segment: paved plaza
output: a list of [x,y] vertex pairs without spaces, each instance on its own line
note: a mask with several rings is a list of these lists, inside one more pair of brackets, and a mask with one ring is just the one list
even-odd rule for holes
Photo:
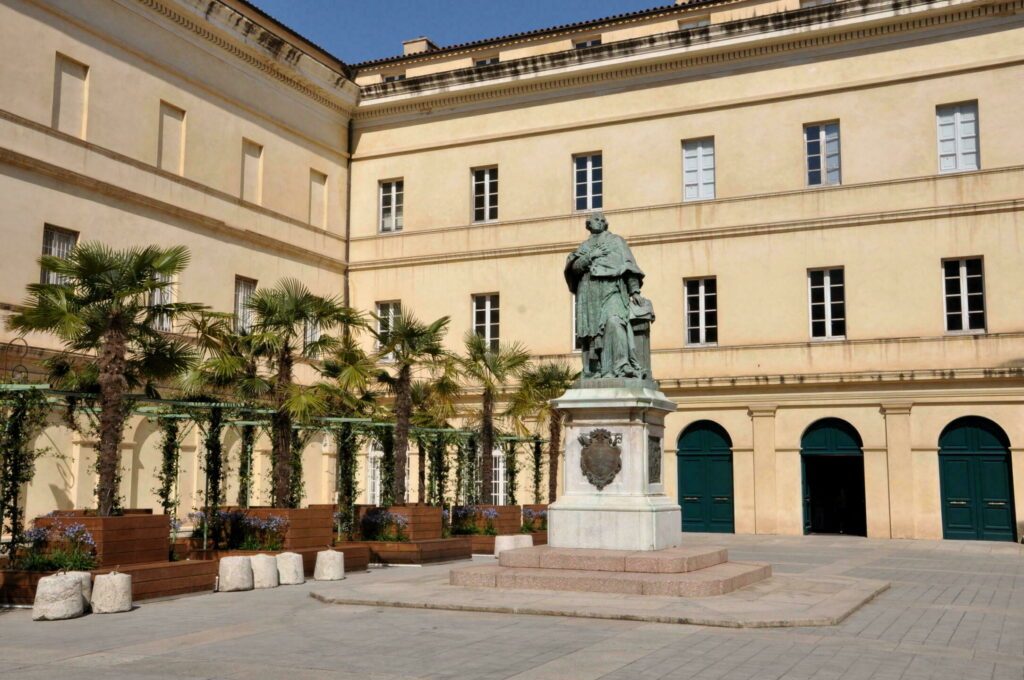
[[[688,536],[687,541],[727,546],[732,559],[771,562],[777,575],[809,578],[852,577],[890,582],[891,587],[836,626],[745,629],[575,618],[326,604],[309,596],[326,585],[316,583],[256,592],[193,596],[143,604],[132,613],[34,624],[27,609],[0,612],[0,676],[7,678],[335,678],[343,679],[448,678],[652,679],[657,678],[757,679],[964,678],[1024,678],[1024,552],[1019,545],[975,542],[890,541],[840,537]],[[346,584],[369,584],[375,580],[421,578],[426,569],[407,567],[352,574]]]

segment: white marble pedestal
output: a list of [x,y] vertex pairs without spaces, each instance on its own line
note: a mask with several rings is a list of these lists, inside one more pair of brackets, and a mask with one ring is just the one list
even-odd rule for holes
[[[571,389],[553,403],[566,414],[565,441],[564,493],[548,510],[548,544],[555,548],[574,548],[649,551],[675,547],[681,545],[681,509],[665,493],[662,460],[665,415],[675,410],[675,405],[651,384],[635,380],[587,381],[585,386]],[[587,478],[581,465],[584,447],[579,437],[593,435],[596,430],[605,430],[611,434],[621,452],[621,468],[600,490]]]

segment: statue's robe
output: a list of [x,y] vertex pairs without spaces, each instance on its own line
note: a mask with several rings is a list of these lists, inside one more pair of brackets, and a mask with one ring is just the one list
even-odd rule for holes
[[606,230],[589,236],[568,258],[564,272],[570,291],[576,295],[576,335],[582,342],[584,377],[641,377],[642,370],[637,359],[630,319],[630,295],[640,290],[644,276],[624,239]]

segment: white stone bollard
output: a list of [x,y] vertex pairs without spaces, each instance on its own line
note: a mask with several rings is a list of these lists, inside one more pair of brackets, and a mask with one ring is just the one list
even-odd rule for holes
[[517,538],[518,540],[519,535],[500,535],[495,536],[494,551],[494,556],[498,557],[501,552],[514,549],[522,546],[518,544]]
[[279,586],[279,578],[277,560],[273,555],[260,554],[255,555],[250,558],[253,577],[253,588],[258,589],[275,588]]
[[33,606],[33,620],[60,620],[74,618],[82,616],[84,612],[82,589],[82,579],[77,576],[59,573],[41,578],[38,583]]
[[305,582],[302,556],[297,553],[291,552],[284,552],[276,555],[277,566],[280,585],[294,585],[301,584]]
[[96,575],[92,595],[92,611],[97,614],[116,613],[131,611],[132,607],[132,578],[130,574],[112,572],[108,574]]
[[252,590],[254,586],[252,569],[250,557],[246,556],[232,556],[220,558],[218,573],[218,592],[228,592]]
[[85,612],[89,611],[91,607],[92,581],[92,574],[87,571],[70,571],[66,574],[80,577],[82,584],[83,607]]
[[514,544],[515,548],[527,548],[533,546],[533,536],[530,534],[519,534],[514,536]]
[[314,579],[318,581],[329,581],[342,580],[344,577],[344,557],[342,552],[332,550],[318,551],[314,572]]

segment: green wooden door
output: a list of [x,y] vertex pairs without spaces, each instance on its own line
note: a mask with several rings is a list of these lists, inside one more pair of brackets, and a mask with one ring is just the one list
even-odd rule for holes
[[677,449],[677,465],[679,502],[682,509],[682,530],[692,532],[733,533],[734,525],[733,475],[731,444],[727,433],[718,425],[709,421],[701,421],[688,427],[680,437]]
[[1015,540],[1016,528],[1012,490],[1012,476],[1008,440],[1005,434],[995,423],[979,417],[968,417],[952,422],[940,435],[940,484],[944,538],[978,540]]

